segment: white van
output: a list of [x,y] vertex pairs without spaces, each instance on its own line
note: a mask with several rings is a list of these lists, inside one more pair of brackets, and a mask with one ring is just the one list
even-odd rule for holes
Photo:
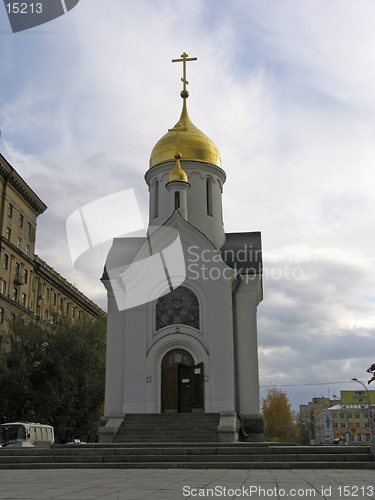
[[11,423],[0,424],[0,447],[15,446],[34,446],[38,447],[43,446],[47,447],[54,443],[54,430],[52,426],[37,423],[19,422],[15,422]]

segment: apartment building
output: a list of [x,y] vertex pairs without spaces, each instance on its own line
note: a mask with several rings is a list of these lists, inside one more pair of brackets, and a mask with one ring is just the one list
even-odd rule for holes
[[106,313],[35,254],[35,247],[37,218],[48,208],[2,155],[0,153],[0,189],[1,201],[0,224],[0,333],[6,333],[8,321],[14,319],[18,315],[27,315],[38,321],[51,322],[55,313],[64,313],[70,315],[77,320],[85,316],[96,319]]
[[316,444],[333,444],[335,439],[340,440],[345,443],[352,444],[368,444],[370,440],[372,431],[371,422],[372,414],[370,406],[366,404],[361,405],[355,404],[344,405],[340,404],[320,411],[315,416],[315,428]]

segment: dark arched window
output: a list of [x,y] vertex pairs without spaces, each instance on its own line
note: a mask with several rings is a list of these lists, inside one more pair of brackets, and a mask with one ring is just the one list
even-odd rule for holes
[[209,176],[206,180],[206,190],[207,210],[207,214],[211,216],[213,216],[213,209],[212,190],[212,180]]
[[175,194],[175,209],[181,208],[180,207],[180,195],[179,191],[176,191]]
[[159,199],[159,181],[157,180],[155,181],[154,190],[154,213],[153,217],[155,218],[158,217]]

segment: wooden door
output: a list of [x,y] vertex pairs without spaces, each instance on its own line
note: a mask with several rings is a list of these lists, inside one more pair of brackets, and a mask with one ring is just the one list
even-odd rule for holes
[[176,349],[167,353],[163,359],[161,369],[161,412],[166,413],[185,412],[204,412],[203,369],[203,363],[194,366],[194,360],[190,353],[182,349]]
[[178,411],[178,391],[177,368],[174,364],[165,368],[162,373],[162,412],[169,413],[174,413]]

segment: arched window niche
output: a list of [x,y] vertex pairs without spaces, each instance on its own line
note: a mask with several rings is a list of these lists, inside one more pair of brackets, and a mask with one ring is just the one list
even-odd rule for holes
[[191,290],[183,286],[181,286],[171,292],[157,299],[156,308],[156,331],[171,325],[185,325],[190,326],[198,330],[200,329],[200,319],[199,302],[195,293]]
[[180,207],[180,193],[181,192],[177,191],[175,193],[175,209],[179,209]]
[[206,179],[206,194],[207,210],[207,214],[211,216],[213,216],[213,192],[212,180],[209,176]]

